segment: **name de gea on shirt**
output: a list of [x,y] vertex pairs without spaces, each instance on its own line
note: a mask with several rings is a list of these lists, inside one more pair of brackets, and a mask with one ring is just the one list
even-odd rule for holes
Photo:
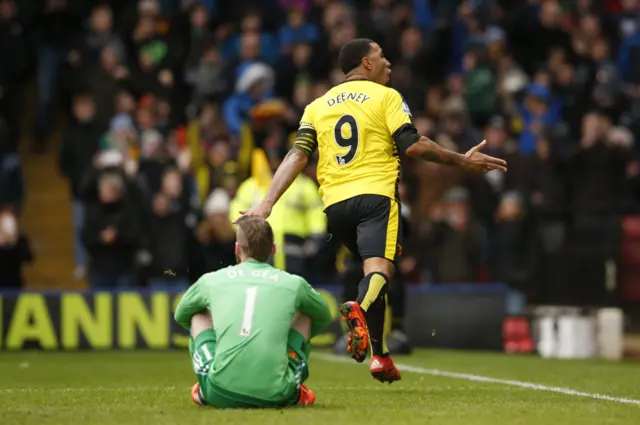
[[279,278],[280,273],[275,270],[271,269],[257,270],[253,270],[249,273],[245,273],[242,269],[231,268],[226,271],[226,276],[232,279],[234,278],[250,276],[272,280],[277,282]]

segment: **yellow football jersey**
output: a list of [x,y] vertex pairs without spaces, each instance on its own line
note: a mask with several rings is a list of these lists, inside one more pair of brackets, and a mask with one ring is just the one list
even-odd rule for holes
[[358,195],[371,194],[383,195],[393,199],[397,199],[397,187],[399,180],[400,162],[394,136],[405,127],[412,124],[410,111],[400,94],[395,90],[367,80],[350,80],[336,86],[307,106],[302,117],[294,146],[310,156],[318,149],[319,155],[317,175],[325,208],[331,205]]

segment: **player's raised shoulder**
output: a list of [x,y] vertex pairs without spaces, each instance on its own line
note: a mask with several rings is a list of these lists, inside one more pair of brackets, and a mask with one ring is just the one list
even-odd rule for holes
[[389,100],[396,100],[398,99],[403,100],[403,98],[401,94],[395,89],[391,87],[383,86],[383,91],[386,99]]
[[386,87],[385,100],[386,108],[388,108],[390,113],[401,112],[411,117],[412,114],[408,105],[403,96],[396,90],[392,88]]
[[406,104],[406,103],[403,96],[395,89],[390,87],[385,87],[385,99],[387,103],[392,105],[395,104],[401,103],[402,104]]

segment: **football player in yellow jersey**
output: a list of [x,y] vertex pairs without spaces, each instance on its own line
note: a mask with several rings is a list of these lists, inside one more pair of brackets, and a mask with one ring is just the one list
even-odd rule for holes
[[411,120],[410,110],[397,91],[386,86],[390,79],[390,64],[377,43],[367,39],[355,39],[344,45],[339,53],[339,64],[346,77],[344,82],[334,87],[307,106],[301,120],[295,143],[274,176],[269,190],[262,203],[243,214],[268,217],[273,206],[307,165],[309,157],[318,149],[319,159],[317,174],[330,232],[362,259],[365,278],[359,283],[357,300],[344,303],[341,308],[342,316],[349,328],[348,350],[356,361],[363,362],[371,348],[372,354],[370,373],[380,382],[392,382],[400,379],[400,374],[389,355],[383,336],[388,284],[395,269],[395,259],[402,247],[400,205],[397,192],[399,179],[400,152],[412,157],[442,164],[456,166],[470,172],[485,172],[496,169],[506,171],[506,161],[480,153],[484,141],[465,154],[449,151],[418,133]]

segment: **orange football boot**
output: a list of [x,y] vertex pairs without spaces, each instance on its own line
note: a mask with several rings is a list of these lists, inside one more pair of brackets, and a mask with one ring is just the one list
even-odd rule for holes
[[369,351],[370,344],[367,323],[364,313],[358,303],[354,301],[350,301],[343,304],[340,309],[342,318],[346,323],[348,327],[348,341],[347,349],[353,359],[360,363],[365,360]]
[[383,357],[379,356],[373,356],[371,361],[370,368],[370,372],[373,378],[383,383],[391,383],[400,380],[401,378],[400,372],[399,372],[390,356]]
[[313,391],[308,388],[304,385],[300,385],[300,397],[298,403],[299,405],[304,406],[309,406],[314,404],[315,402],[316,397]]
[[200,390],[200,385],[201,384],[197,383],[192,387],[191,392],[191,397],[194,402],[195,403],[199,405],[205,405],[204,401],[201,399]]

